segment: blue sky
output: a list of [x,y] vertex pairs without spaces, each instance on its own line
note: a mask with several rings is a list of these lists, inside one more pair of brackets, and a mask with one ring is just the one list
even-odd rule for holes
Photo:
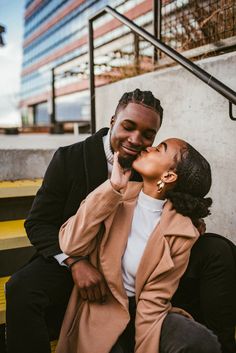
[[20,86],[20,77],[22,58],[23,27],[24,6],[25,0],[0,0],[0,24],[6,27],[6,33],[2,34],[6,44],[5,47],[0,47],[0,125],[13,125],[20,124],[20,116],[19,109],[17,108]]

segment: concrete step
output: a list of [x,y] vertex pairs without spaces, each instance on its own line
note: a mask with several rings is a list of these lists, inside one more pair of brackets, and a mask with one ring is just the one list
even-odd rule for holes
[[0,181],[0,198],[10,198],[21,197],[34,196],[38,190],[42,183],[42,179],[34,179],[32,180],[26,180],[6,181]]
[[32,245],[27,237],[26,232],[24,228],[24,220],[16,220],[12,221],[1,221],[0,224],[0,250],[14,249],[17,248],[28,247]]

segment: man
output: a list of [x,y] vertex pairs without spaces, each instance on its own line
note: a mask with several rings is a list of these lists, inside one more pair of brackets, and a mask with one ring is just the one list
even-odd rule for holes
[[[113,151],[119,151],[120,163],[128,169],[139,152],[152,144],[156,134],[161,125],[163,111],[159,101],[150,92],[137,90],[124,94],[121,99],[111,120],[111,130],[103,129],[84,141],[67,147],[60,148],[55,154],[46,172],[43,184],[36,197],[28,218],[25,224],[28,236],[37,250],[38,256],[22,269],[12,276],[6,287],[7,309],[6,317],[7,323],[7,347],[9,353],[50,353],[50,338],[58,334],[71,291],[74,284],[78,287],[81,295],[86,300],[106,301],[106,285],[102,276],[86,259],[71,258],[61,253],[58,241],[58,231],[63,223],[76,212],[81,202],[86,196],[90,192],[108,178],[111,172],[113,159]],[[197,332],[203,332],[211,349],[212,336],[207,330],[203,331],[202,327],[193,328],[196,348],[199,344]],[[165,350],[165,333],[169,327],[176,326],[176,323],[166,323],[167,328],[163,332],[163,344]],[[133,175],[133,180],[137,179],[138,175]],[[176,340],[175,345],[180,345]],[[214,352],[210,350],[206,352]]]

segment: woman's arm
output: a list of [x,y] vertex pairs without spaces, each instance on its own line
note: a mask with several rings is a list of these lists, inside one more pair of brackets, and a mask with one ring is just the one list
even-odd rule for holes
[[71,256],[80,256],[89,254],[96,247],[96,236],[103,221],[115,210],[122,198],[120,191],[126,188],[131,173],[130,170],[124,170],[120,165],[118,161],[118,153],[115,153],[111,179],[105,182],[88,195],[86,199],[81,204],[76,214],[69,219],[61,228],[59,234],[59,240],[62,251]]
[[87,197],[81,204],[76,214],[68,219],[62,226],[59,232],[59,240],[62,251],[68,255],[73,256],[89,255],[96,245],[96,236],[103,221],[115,210],[122,198],[122,194],[116,191],[112,186],[110,180],[107,180],[87,196]]

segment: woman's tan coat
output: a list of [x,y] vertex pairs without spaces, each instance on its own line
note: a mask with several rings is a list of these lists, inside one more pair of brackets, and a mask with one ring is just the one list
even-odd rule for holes
[[[80,256],[89,254],[91,263],[102,272],[107,282],[109,294],[105,304],[82,301],[75,286],[73,290],[63,324],[56,352],[61,353],[109,353],[119,336],[124,330],[129,320],[128,301],[123,284],[121,268],[121,262],[131,227],[133,211],[143,183],[130,182],[123,195],[115,191],[108,180],[90,194],[81,205],[76,215],[72,217],[60,228],[60,244],[62,251],[69,255]],[[192,224],[190,219],[179,214],[172,208],[171,202],[167,201],[164,207],[160,222],[150,236],[138,268],[135,287],[137,308],[135,325],[136,329],[136,338],[135,353],[158,353],[161,325],[166,315],[171,309],[170,301],[187,266],[191,249],[199,234]]]

